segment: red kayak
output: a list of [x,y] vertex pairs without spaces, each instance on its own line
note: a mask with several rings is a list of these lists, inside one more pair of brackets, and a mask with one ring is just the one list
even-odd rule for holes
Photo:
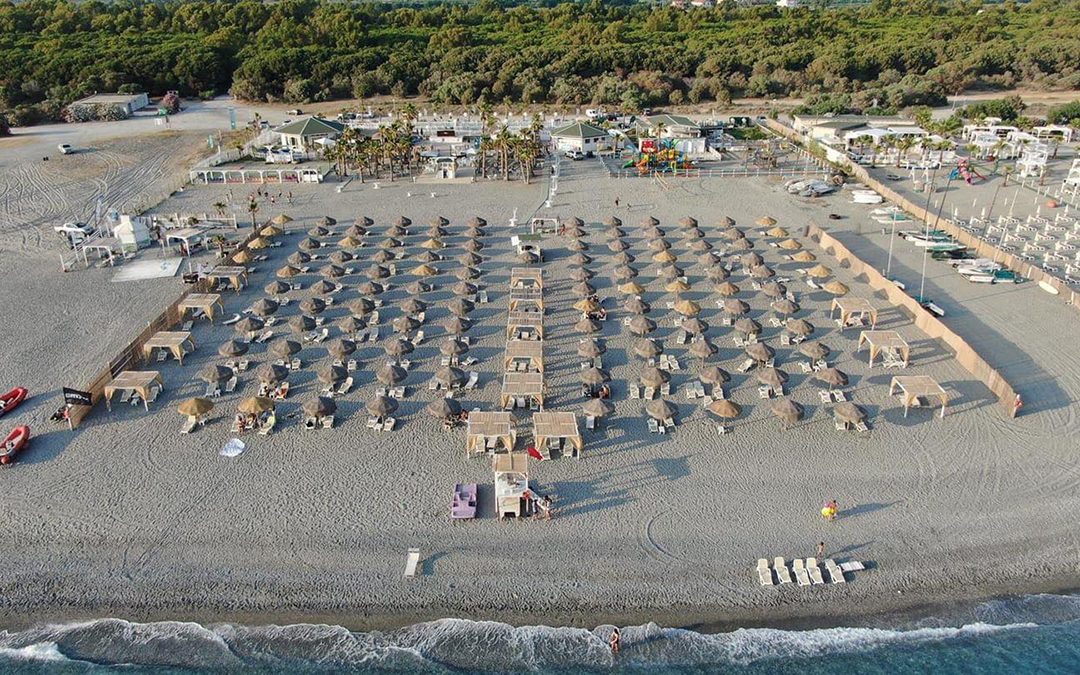
[[25,448],[29,441],[30,435],[30,430],[29,426],[24,425],[14,428],[8,435],[0,448],[0,464],[5,465],[13,463],[16,455]]
[[23,387],[17,387],[0,396],[0,415],[7,413],[16,407],[28,397],[28,390]]

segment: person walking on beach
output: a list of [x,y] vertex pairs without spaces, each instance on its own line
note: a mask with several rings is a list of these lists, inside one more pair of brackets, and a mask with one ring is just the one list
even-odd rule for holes
[[613,630],[609,639],[609,645],[613,655],[617,655],[620,650],[621,635],[619,630],[616,626]]
[[838,503],[834,500],[828,500],[821,509],[821,514],[823,518],[829,521],[835,520],[838,513]]
[[818,543],[816,553],[817,557],[824,557],[825,545],[823,541]]

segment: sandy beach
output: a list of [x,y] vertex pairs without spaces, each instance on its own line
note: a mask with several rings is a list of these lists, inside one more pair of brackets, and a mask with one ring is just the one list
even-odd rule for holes
[[[584,457],[531,464],[533,485],[556,500],[553,521],[499,522],[494,516],[490,459],[464,457],[464,430],[446,431],[423,411],[435,369],[465,224],[474,215],[489,220],[479,282],[491,298],[470,314],[480,388],[463,396],[463,407],[495,410],[500,388],[510,266],[516,264],[507,222],[515,210],[523,221],[543,204],[546,182],[435,186],[435,199],[407,182],[294,187],[296,205],[260,212],[265,219],[283,210],[296,220],[242,293],[223,295],[228,314],[250,307],[317,217],[331,215],[342,229],[359,216],[373,217],[372,243],[402,214],[414,220],[403,250],[415,255],[433,216],[450,219],[447,258],[428,300],[426,339],[414,352],[394,433],[365,430],[365,405],[378,386],[372,373],[387,360],[380,345],[361,344],[356,388],[340,399],[337,428],[312,432],[300,427],[300,404],[318,391],[315,368],[329,360],[324,347],[306,347],[273,436],[244,436],[248,449],[235,459],[218,456],[238,402],[258,389],[251,371],[236,392],[220,399],[207,427],[184,437],[175,404],[205,389],[194,376],[207,364],[224,362],[215,349],[234,335],[230,327],[196,323],[197,350],[180,366],[171,360],[159,365],[167,387],[149,413],[129,406],[99,407],[75,433],[48,425],[62,385],[79,386],[183,289],[179,278],[112,284],[113,270],[95,268],[62,274],[49,247],[0,247],[3,385],[27,385],[35,397],[3,422],[32,424],[33,448],[0,474],[6,516],[0,539],[7,563],[0,572],[0,613],[10,622],[86,616],[254,621],[327,621],[351,627],[378,627],[446,616],[592,626],[603,621],[735,624],[857,615],[1028,588],[1073,587],[1079,571],[1080,458],[1077,454],[1080,315],[1030,285],[973,287],[933,262],[933,296],[950,311],[948,320],[1017,386],[1029,403],[1019,418],[1010,420],[988,391],[897,310],[882,305],[878,328],[897,330],[914,346],[908,374],[932,374],[954,398],[943,420],[924,409],[906,416],[887,388],[894,371],[868,367],[854,330],[841,333],[828,316],[829,296],[794,279],[789,284],[834,365],[850,375],[849,397],[869,413],[869,434],[839,432],[793,348],[779,346],[778,329],[766,326],[763,337],[789,376],[789,397],[805,407],[805,419],[786,431],[758,396],[755,375],[734,372],[744,356],[721,321],[714,291],[679,233],[678,219],[693,215],[715,245],[724,215],[735,219],[778,275],[795,277],[795,267],[758,236],[755,218],[772,215],[862,298],[869,290],[800,234],[807,223],[823,226],[872,263],[888,245],[862,207],[841,193],[817,201],[788,196],[777,179],[612,180],[596,160],[564,164],[559,194],[541,216],[584,219],[597,292],[612,312],[601,333],[617,412],[585,437]],[[602,220],[620,216],[660,340],[684,367],[671,378],[679,425],[666,437],[647,433],[643,403],[626,395],[644,366],[627,331]],[[717,353],[709,362],[733,373],[726,392],[745,411],[728,435],[682,388],[702,367],[674,339],[673,311],[637,222],[648,215],[658,218],[687,275]],[[580,412],[578,338],[565,238],[545,239],[547,409]],[[868,563],[843,586],[761,588],[752,567],[759,557],[810,557],[821,540],[829,557]],[[227,193],[224,187],[192,187],[158,206],[157,212],[206,212]],[[480,517],[474,522],[449,522],[447,505],[458,482],[480,483]],[[407,294],[407,262],[384,297],[383,341]],[[736,272],[752,317],[766,324],[768,300]],[[422,575],[403,580],[404,552],[413,545],[422,549]],[[337,320],[365,277],[357,273],[326,317]],[[914,249],[895,247],[903,273],[917,273],[921,260]],[[825,523],[817,511],[828,497],[840,501],[841,518]],[[273,360],[261,345],[250,354],[258,365]],[[517,412],[519,433],[529,430],[528,413]],[[294,301],[280,313],[285,319],[299,312]],[[364,269],[375,247],[360,249]]]

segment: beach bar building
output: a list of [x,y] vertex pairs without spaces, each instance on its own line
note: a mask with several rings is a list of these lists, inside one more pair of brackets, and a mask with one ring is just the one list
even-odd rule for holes
[[576,122],[551,131],[551,136],[555,144],[557,151],[562,152],[576,150],[586,154],[611,150],[614,146],[614,138],[603,129],[584,122]]
[[345,125],[339,122],[312,116],[292,122],[274,130],[274,133],[279,134],[281,144],[288,148],[305,152],[318,150],[321,146],[320,142],[334,139],[345,129]]

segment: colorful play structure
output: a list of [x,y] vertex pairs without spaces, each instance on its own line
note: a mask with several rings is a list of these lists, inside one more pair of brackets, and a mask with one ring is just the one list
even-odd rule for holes
[[980,180],[986,180],[985,176],[978,172],[968,159],[964,158],[959,160],[958,164],[952,171],[950,175],[950,180],[954,180],[961,178],[968,184],[973,184],[976,178]]
[[676,139],[642,139],[637,154],[623,165],[623,169],[636,168],[641,176],[654,172],[665,173],[673,173],[680,169],[687,169],[691,167],[691,162],[685,158],[685,154],[676,146]]

